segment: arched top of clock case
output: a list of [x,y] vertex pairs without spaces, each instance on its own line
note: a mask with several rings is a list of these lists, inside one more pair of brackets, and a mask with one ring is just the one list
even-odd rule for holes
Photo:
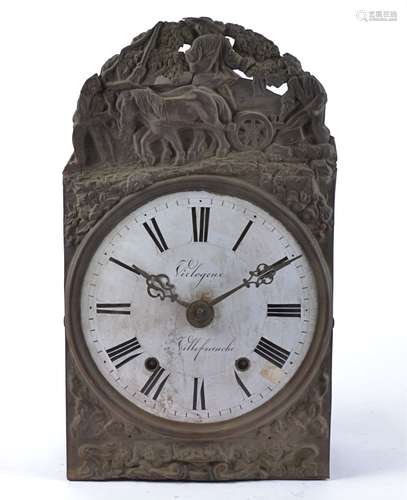
[[[296,217],[273,197],[261,190],[249,185],[244,181],[218,176],[197,175],[180,177],[155,184],[139,193],[126,197],[98,222],[94,229],[86,236],[77,250],[70,266],[66,282],[65,297],[66,301],[65,320],[68,344],[75,363],[85,380],[113,411],[129,421],[141,421],[149,428],[171,436],[184,437],[186,436],[204,440],[214,436],[229,436],[278,416],[297,400],[313,379],[322,363],[330,343],[332,320],[332,285],[329,270],[318,244],[304,225],[300,223]],[[85,272],[94,252],[109,232],[125,217],[137,208],[154,199],[166,194],[189,190],[202,190],[219,194],[234,196],[250,202],[271,214],[288,229],[301,246],[311,266],[317,287],[319,309],[318,320],[312,342],[306,357],[297,372],[282,390],[270,401],[254,411],[225,422],[204,424],[182,423],[164,419],[147,413],[131,403],[107,384],[94,363],[86,346],[81,325],[79,301]]]
[[336,152],[334,140],[324,122],[327,97],[323,86],[314,76],[302,69],[299,61],[290,54],[280,54],[278,47],[264,36],[235,24],[218,22],[207,18],[186,18],[179,22],[159,22],[154,27],[138,36],[118,54],[110,58],[103,66],[100,74],[91,76],[83,85],[74,117],[73,143],[75,152],[67,167],[71,168],[98,165],[132,165],[136,168],[157,165],[179,165],[199,163],[209,158],[247,155],[273,162],[323,160],[334,165],[336,160]]

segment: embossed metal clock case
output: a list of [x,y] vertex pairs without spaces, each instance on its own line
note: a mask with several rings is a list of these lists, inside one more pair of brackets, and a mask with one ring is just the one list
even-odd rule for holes
[[282,57],[273,42],[241,26],[216,22],[206,18],[188,18],[178,23],[160,23],[137,38],[84,83],[74,118],[74,154],[64,172],[66,275],[67,391],[67,431],[68,475],[69,479],[151,479],[218,480],[289,478],[324,478],[329,476],[330,381],[331,373],[333,208],[336,155],[334,141],[324,123],[326,93],[316,77],[303,71],[297,59],[286,53]]

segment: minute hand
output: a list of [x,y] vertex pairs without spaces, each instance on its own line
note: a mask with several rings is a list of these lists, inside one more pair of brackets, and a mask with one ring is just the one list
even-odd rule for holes
[[285,257],[270,265],[263,264],[259,264],[255,270],[249,272],[249,279],[243,279],[242,283],[230,290],[212,300],[208,305],[214,306],[239,290],[245,287],[249,288],[253,284],[257,287],[263,284],[270,284],[273,280],[276,272],[287,266],[302,256],[301,254],[291,259]]

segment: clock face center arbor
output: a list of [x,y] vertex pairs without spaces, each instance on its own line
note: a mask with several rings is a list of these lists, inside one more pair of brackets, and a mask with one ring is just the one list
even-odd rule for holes
[[214,318],[214,308],[209,303],[204,300],[198,300],[191,303],[188,307],[186,313],[187,319],[190,324],[191,325],[196,328],[203,328],[211,324]]

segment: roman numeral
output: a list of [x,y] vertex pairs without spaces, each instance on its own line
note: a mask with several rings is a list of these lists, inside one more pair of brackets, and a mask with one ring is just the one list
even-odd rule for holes
[[168,250],[168,246],[161,232],[155,219],[156,218],[152,218],[151,221],[153,228],[151,228],[147,222],[144,222],[143,225],[145,229],[154,242],[157,247],[160,251],[161,252],[165,252],[163,251]]
[[[146,382],[142,389],[141,388],[141,393],[148,396],[153,389],[161,379],[165,371],[165,369],[159,366],[153,371],[153,372]],[[161,392],[170,375],[170,373],[162,379],[153,395],[152,400],[156,400]]]
[[270,341],[262,336],[254,351],[256,353],[279,368],[282,368],[289,356],[290,352],[279,346]]
[[238,384],[246,395],[248,397],[252,396],[250,392],[244,384],[240,377],[239,376],[236,371],[234,371],[235,377]]
[[115,314],[130,315],[130,311],[129,309],[131,305],[130,303],[97,303],[96,306],[96,311],[97,313],[108,314]]
[[209,228],[209,224],[210,208],[208,207],[200,207],[200,214],[198,222],[197,209],[193,206],[191,211],[192,215],[193,235],[194,242],[207,242]]
[[123,358],[115,367],[117,369],[127,363],[141,354],[141,352],[135,352],[141,349],[141,347],[136,337],[108,349],[106,351],[111,361],[113,362],[119,359]]
[[[206,409],[205,402],[205,398],[204,382],[203,378],[202,381],[200,389],[199,388],[199,380],[198,378],[194,378],[193,400],[193,410],[197,410],[198,408],[204,410]],[[199,402],[198,404],[198,400],[199,398]]]
[[267,304],[267,316],[272,317],[301,317],[301,304]]
[[241,234],[238,239],[231,250],[236,251],[239,246],[249,230],[253,223],[253,221],[249,221],[243,230]]

